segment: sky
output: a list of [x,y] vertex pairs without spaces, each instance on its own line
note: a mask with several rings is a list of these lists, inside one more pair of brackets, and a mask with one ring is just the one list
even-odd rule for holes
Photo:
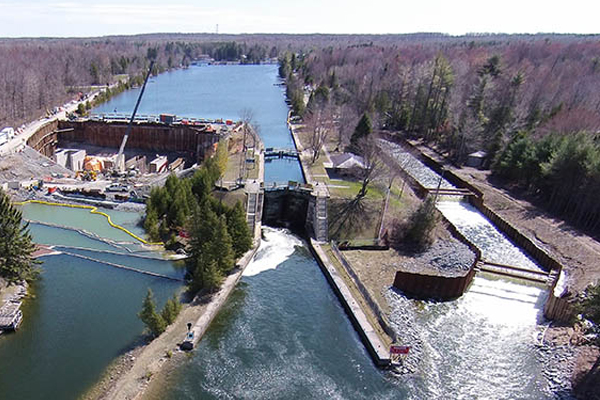
[[378,34],[395,33],[438,32],[456,35],[471,33],[600,33],[599,13],[600,1],[596,0],[495,0],[344,0],[162,0],[86,0],[0,0],[0,37],[82,37],[162,32],[185,33],[228,33],[337,33]]

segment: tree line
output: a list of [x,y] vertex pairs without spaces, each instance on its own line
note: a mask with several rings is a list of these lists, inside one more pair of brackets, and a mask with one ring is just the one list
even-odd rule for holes
[[190,275],[189,288],[192,293],[204,290],[211,292],[217,289],[223,279],[235,266],[235,261],[252,247],[252,236],[247,224],[244,208],[239,200],[232,208],[214,198],[211,194],[216,182],[224,172],[227,165],[226,144],[220,143],[214,156],[206,160],[191,178],[177,178],[174,174],[168,177],[164,186],[153,188],[147,203],[144,227],[153,240],[162,239],[170,248],[178,243],[177,235],[188,236],[186,247],[188,255],[187,266]]
[[146,72],[150,59],[156,60],[154,74],[180,67],[186,67],[202,55],[207,55],[217,60],[240,61],[247,63],[256,63],[270,57],[277,57],[279,48],[275,42],[243,36],[226,41],[216,37],[209,41],[210,37],[185,35],[181,41],[177,35],[140,35],[142,36],[77,39],[0,39],[0,126],[17,126],[44,115],[55,107],[77,98],[80,92],[87,92],[91,86],[112,84],[125,75],[129,77],[133,84]]
[[600,123],[600,43],[595,37],[535,36],[485,36],[467,40],[433,37],[421,42],[407,41],[390,44],[376,43],[311,49],[305,52],[287,52],[280,56],[280,75],[287,81],[287,96],[295,114],[306,117],[320,108],[332,110],[321,114],[330,115],[342,150],[349,145],[357,122],[366,114],[370,115],[375,130],[387,130],[406,137],[419,138],[435,146],[457,164],[464,163],[470,153],[481,150],[487,153],[487,166],[498,176],[524,188],[540,198],[548,207],[559,215],[597,233],[600,228],[600,212],[593,199],[599,195],[600,173],[598,160]]

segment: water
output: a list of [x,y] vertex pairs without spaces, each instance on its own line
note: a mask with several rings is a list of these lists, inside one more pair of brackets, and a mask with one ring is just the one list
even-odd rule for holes
[[[439,303],[410,300],[395,291],[389,291],[388,298],[392,309],[391,320],[405,342],[410,343],[414,349],[410,362],[416,372],[414,380],[410,382],[411,398],[421,399],[470,398],[501,399],[538,399],[551,398],[547,383],[542,374],[543,366],[538,356],[536,345],[543,317],[543,308],[547,295],[545,288],[520,284],[501,279],[492,279],[484,275],[475,277],[468,291],[457,301]],[[535,270],[542,270],[526,253],[516,246],[474,207],[455,198],[437,202],[437,208],[462,234],[480,249],[484,260]],[[455,188],[452,184],[394,143],[381,141],[382,147],[397,160],[402,168],[426,188]]]
[[483,259],[489,261],[501,264],[517,266],[528,269],[541,271],[543,270],[521,249],[516,246],[473,206],[465,202],[449,201],[442,201],[437,204],[437,207],[442,213],[461,233],[481,250]]
[[[405,343],[414,347],[408,359],[415,373],[399,377],[376,369],[319,269],[302,242],[284,231],[267,230],[264,244],[226,304],[191,357],[170,376],[159,399],[240,398],[444,399],[448,398],[547,399],[534,344],[545,294],[539,288],[477,277],[467,294],[454,302],[434,303],[409,300],[394,292],[388,293],[393,311],[391,319]],[[147,286],[151,285],[161,302],[179,286],[174,283],[63,256],[47,257],[43,277],[36,289],[37,298],[26,305],[26,321],[20,334],[0,339],[0,393],[15,393],[15,398],[74,398],[94,381],[108,362],[137,339],[142,327],[136,317]],[[191,117],[236,118],[243,107],[252,106],[266,147],[288,147],[291,142],[284,122],[287,111],[280,88],[272,84],[276,82],[276,66],[217,66],[192,68],[159,76],[151,83],[140,114],[168,112]],[[35,225],[31,229],[37,241],[126,253],[137,246],[101,241],[71,231]],[[27,209],[28,216],[78,224],[90,220],[85,228],[117,240],[132,241],[107,231],[87,214],[70,219],[72,209],[59,216],[39,216],[44,210]],[[279,181],[301,176],[296,162],[276,161],[266,165],[267,178]],[[126,112],[138,97],[134,91],[122,94],[98,110]],[[81,250],[82,254],[137,264],[138,260],[128,260],[121,255]],[[163,273],[179,273],[170,263],[143,260],[144,268],[164,268]],[[123,214],[124,222],[135,228],[135,219]],[[430,176],[435,188],[441,178]]]
[[[81,229],[98,236],[115,241],[128,242],[137,242],[133,237],[122,231],[114,228],[109,225],[105,216],[97,214],[92,214],[89,209],[69,209],[35,203],[27,203],[23,208],[23,218],[34,221],[40,221],[53,224],[66,226],[77,229]],[[139,222],[142,217],[142,213],[132,212],[126,212],[107,209],[100,209],[98,210],[111,216],[111,220],[116,224],[122,226],[138,236],[142,237],[146,234]]]
[[409,300],[394,291],[387,293],[390,304],[394,311],[391,316],[391,322],[404,340],[412,345],[410,362],[416,372],[409,383],[411,399],[528,399],[532,400],[552,398],[547,389],[547,383],[542,374],[542,364],[537,355],[536,340],[541,330],[538,323],[542,321],[543,305],[547,295],[542,288],[522,285],[501,280],[492,280],[476,276],[468,292],[456,301],[440,303]]
[[[293,141],[289,133],[286,122],[288,108],[285,102],[284,89],[278,85],[277,65],[249,65],[209,66],[193,66],[188,69],[171,71],[152,78],[148,84],[138,111],[138,115],[154,115],[169,113],[188,118],[228,119],[239,120],[247,109],[252,113],[252,124],[257,130],[266,147],[293,148]],[[276,159],[267,164],[265,171],[265,182],[286,182],[290,180],[304,183],[299,164],[296,160],[282,160]],[[93,113],[97,114],[117,112],[131,114],[141,89],[132,89],[116,96],[108,102],[94,109]]]
[[[160,399],[231,398],[346,398],[442,399],[451,398],[538,399],[547,398],[544,382],[540,375],[541,367],[536,357],[535,340],[545,294],[540,288],[477,277],[470,289],[462,298],[452,302],[432,303],[409,300],[394,292],[388,293],[393,311],[391,318],[403,340],[414,348],[408,360],[414,367],[414,374],[395,376],[377,369],[372,363],[313,259],[299,240],[283,231],[267,230],[267,239],[231,297],[191,357],[169,377],[163,392],[155,395]],[[260,133],[267,147],[288,147],[292,144],[285,123],[287,111],[280,88],[272,85],[277,81],[275,66],[195,67],[161,76],[149,88],[148,104],[142,103],[142,114],[169,112],[190,117],[235,118],[248,104],[255,109],[255,119],[260,125]],[[453,188],[451,184],[395,147],[392,152],[425,187]],[[494,237],[483,251],[489,259],[522,265],[528,260],[515,251],[499,250],[496,235],[478,222],[471,224],[473,234],[483,233],[483,238]],[[286,181],[292,168],[298,175],[296,162],[278,160],[266,164],[267,181]],[[119,97],[95,112],[112,112],[116,106],[119,112],[131,109],[138,93],[130,92],[127,99]],[[182,86],[181,94],[177,98],[171,91]],[[239,95],[221,103],[233,92]],[[494,253],[499,253],[506,258],[495,258]]]
[[[17,334],[1,335],[0,340],[0,391],[2,399],[75,399],[98,380],[104,370],[113,359],[141,340],[144,327],[137,317],[148,287],[153,289],[159,307],[181,287],[180,283],[113,268],[107,265],[62,254],[42,258],[41,277],[30,289],[34,296],[23,305],[24,321]],[[78,210],[28,204],[22,207],[24,215],[43,221],[77,225],[99,234],[99,238],[85,236],[75,231],[34,224],[30,228],[34,241],[45,244],[81,247],[91,250],[65,249],[70,252],[84,255],[100,261],[114,262],[177,277],[182,276],[182,269],[164,260],[132,257],[124,246],[103,239],[120,240],[120,231],[107,227],[106,219],[80,215]],[[130,224],[134,230],[140,215],[111,212],[117,221]],[[109,251],[122,254],[103,253]]]
[[255,258],[247,268],[241,281],[193,354],[170,378],[164,392],[155,395],[157,399],[357,399],[392,399],[405,398],[407,392],[394,377],[381,372],[374,365],[315,261],[302,242],[285,231],[265,228],[265,238]]
[[429,168],[423,163],[401,147],[400,145],[386,140],[380,139],[380,143],[383,150],[397,160],[399,166],[416,180],[425,188],[434,189],[438,187],[438,186],[443,189],[452,189],[456,188],[454,185]]
[[[497,263],[516,266],[534,270],[542,270],[525,252],[516,246],[503,234],[482,214],[476,208],[465,202],[453,201],[451,196],[442,196],[449,199],[445,201],[439,201],[436,206],[443,215],[468,239],[481,250],[484,260]],[[401,168],[420,183],[424,188],[437,188],[438,184],[442,188],[451,189],[456,187],[406,151],[398,144],[384,140],[380,140],[383,149],[397,160]],[[454,196],[454,200],[458,197]]]

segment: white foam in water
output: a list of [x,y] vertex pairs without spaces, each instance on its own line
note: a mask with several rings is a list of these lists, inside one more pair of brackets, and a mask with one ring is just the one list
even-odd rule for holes
[[296,246],[302,246],[301,240],[289,234],[286,230],[263,227],[263,237],[259,249],[251,262],[243,273],[244,276],[253,276],[268,270],[274,269],[289,258],[294,253]]
[[480,249],[484,260],[504,264],[518,266],[533,270],[543,270],[532,260],[519,248],[511,242],[482,214],[474,207],[468,203],[452,201],[440,201],[436,206],[441,213],[466,237]]
[[537,287],[518,284],[501,280],[488,280],[476,276],[462,304],[470,313],[477,314],[486,319],[492,324],[506,327],[510,326],[522,328],[536,326],[539,312],[539,298],[543,295],[544,289]]

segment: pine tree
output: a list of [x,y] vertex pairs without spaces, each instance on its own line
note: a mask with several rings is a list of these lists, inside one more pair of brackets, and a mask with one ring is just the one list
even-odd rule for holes
[[252,247],[252,235],[246,221],[246,215],[240,201],[238,201],[232,209],[227,214],[228,230],[232,240],[233,248],[236,258],[240,257]]
[[149,204],[146,210],[146,216],[144,222],[144,228],[148,234],[149,238],[152,240],[158,240],[160,239],[157,214],[154,208]]
[[231,236],[228,233],[225,215],[221,215],[218,219],[214,232],[214,236],[211,241],[210,249],[212,258],[216,261],[219,271],[226,274],[233,269],[235,260]]
[[11,282],[17,282],[21,280],[32,280],[37,276],[38,270],[33,266],[39,262],[32,259],[32,255],[35,250],[35,246],[32,241],[28,228],[28,224],[22,224],[22,212],[12,205],[8,196],[0,188],[0,276]]
[[353,152],[358,152],[360,140],[367,137],[372,133],[372,125],[371,120],[368,114],[364,113],[357,125],[351,137],[349,150]]
[[211,293],[217,290],[222,281],[223,277],[218,268],[218,263],[214,260],[209,260],[208,257],[201,257],[196,262],[193,274],[193,278],[190,284],[190,289],[194,292],[196,292],[204,289]]
[[173,323],[179,314],[182,308],[181,304],[178,300],[175,294],[171,299],[167,300],[163,309],[161,312],[161,315],[167,326]]
[[142,309],[138,315],[141,320],[146,326],[154,337],[158,336],[165,331],[166,327],[165,321],[161,315],[157,313],[152,290],[149,288],[145,299],[143,303]]

